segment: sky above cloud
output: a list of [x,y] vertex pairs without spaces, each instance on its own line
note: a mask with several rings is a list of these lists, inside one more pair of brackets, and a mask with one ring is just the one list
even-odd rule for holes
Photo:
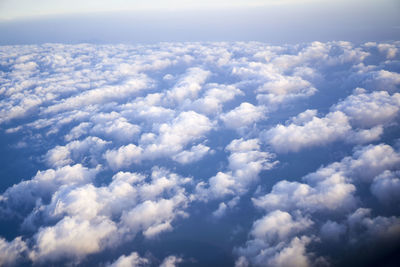
[[[400,42],[371,42],[360,44],[342,41],[305,43],[293,45],[271,45],[261,42],[166,42],[152,45],[112,44],[51,44],[0,46],[0,127],[1,153],[0,216],[0,265],[45,266],[49,265],[154,266],[270,266],[359,265],[399,260],[389,257],[400,250],[400,200],[398,196],[400,185],[400,78]],[[365,250],[372,251],[366,255],[358,252]]]
[[165,1],[156,0],[148,1],[121,0],[115,1],[52,1],[5,0],[0,2],[0,44],[34,44],[50,42],[73,43],[152,43],[168,41],[260,41],[275,44],[343,40],[359,43],[370,41],[393,41],[400,31],[400,6],[397,0],[362,0],[342,1],[318,0],[297,1],[293,0],[215,1],[193,1],[187,0]]

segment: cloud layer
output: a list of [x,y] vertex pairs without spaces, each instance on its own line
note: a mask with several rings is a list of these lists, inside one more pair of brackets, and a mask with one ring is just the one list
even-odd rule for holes
[[227,250],[231,251],[230,263],[239,266],[308,266],[346,263],[345,251],[383,243],[382,249],[370,257],[380,260],[387,247],[399,245],[394,241],[400,234],[399,208],[400,172],[399,132],[400,90],[398,43],[368,43],[358,46],[345,42],[336,42],[275,46],[254,42],[240,43],[163,43],[155,45],[75,45],[53,44],[0,47],[0,132],[11,143],[2,145],[34,165],[34,173],[27,177],[14,177],[16,170],[7,168],[7,180],[0,194],[0,221],[6,225],[18,225],[13,231],[2,230],[0,241],[0,265],[41,265],[170,266],[203,261],[201,251],[194,256],[188,250],[168,249],[162,243],[164,239],[179,237],[182,229],[201,229],[205,225],[232,238]]

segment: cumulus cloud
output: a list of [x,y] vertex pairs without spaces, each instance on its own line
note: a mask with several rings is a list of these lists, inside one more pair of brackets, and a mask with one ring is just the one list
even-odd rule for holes
[[[210,227],[221,227],[219,222],[228,223],[221,231],[230,231],[237,266],[303,266],[325,264],[331,257],[334,263],[338,254],[323,250],[327,247],[355,246],[387,236],[398,237],[398,193],[400,157],[396,144],[400,98],[398,92],[400,80],[395,67],[399,46],[399,42],[373,43],[356,46],[347,42],[333,42],[275,46],[254,42],[220,43],[167,43],[148,45],[45,44],[41,45],[0,47],[0,130],[4,136],[4,150],[12,156],[4,158],[4,187],[0,197],[0,221],[6,225],[15,225],[14,230],[2,229],[8,240],[0,237],[0,265],[25,263],[36,265],[85,264],[87,260],[96,265],[100,260],[112,266],[146,266],[161,262],[166,266],[179,265],[187,255],[168,256],[163,261],[135,253],[120,255],[117,248],[132,244],[138,248],[152,239],[162,239],[165,232],[173,239],[187,217],[196,214],[193,228],[211,218],[215,223]],[[332,155],[317,160],[322,166],[299,179],[292,157],[308,157],[307,148],[335,143],[340,145],[332,146]],[[251,215],[243,219],[243,228],[234,225],[244,208]],[[239,244],[235,234],[249,232],[247,243]],[[21,162],[28,163],[27,168],[14,169]],[[29,177],[16,177],[26,171]],[[160,251],[162,257],[171,254]],[[326,159],[335,157],[335,163]]]
[[352,124],[357,127],[367,128],[392,122],[398,114],[400,107],[400,94],[398,93],[391,95],[385,91],[372,92],[368,94],[365,90],[358,88],[355,95],[351,95],[333,107],[333,110],[341,111],[349,117]]
[[183,258],[178,257],[173,255],[166,257],[161,264],[160,267],[173,267],[178,266],[179,263],[183,262]]
[[[339,111],[327,114],[324,118],[314,117],[311,120],[305,121],[300,120],[301,124],[292,123],[287,125],[280,124],[271,129],[267,130],[263,135],[263,139],[277,151],[280,152],[298,151],[303,148],[313,146],[326,144],[345,137],[350,132],[351,128],[347,116],[343,113]],[[305,115],[299,114],[297,117],[307,116]],[[298,119],[294,119],[294,121],[299,121]],[[308,113],[310,111],[304,111]]]
[[117,169],[127,167],[133,163],[137,164],[146,159],[153,159],[163,157],[172,157],[181,163],[187,163],[194,160],[199,159],[209,150],[201,144],[192,148],[191,151],[182,151],[185,146],[190,143],[204,137],[206,133],[212,129],[212,122],[205,116],[192,111],[180,113],[171,123],[164,123],[158,126],[158,135],[151,133],[146,133],[142,135],[139,141],[139,145],[131,144],[115,149],[106,151],[104,157],[113,169]]
[[38,200],[47,200],[61,187],[67,185],[78,185],[92,182],[99,170],[100,169],[91,169],[84,167],[80,164],[77,164],[72,166],[68,165],[58,169],[50,169],[43,171],[38,171],[36,175],[31,180],[23,181],[7,189],[0,197],[0,201],[6,204],[6,210],[10,210],[11,214],[15,212],[24,212],[33,208],[35,204]]
[[311,239],[307,236],[303,236],[299,238],[294,236],[310,227],[314,223],[310,220],[302,217],[294,218],[288,213],[277,210],[268,214],[262,218],[254,222],[250,235],[252,239],[246,242],[245,246],[236,249],[236,253],[242,256],[236,263],[236,266],[246,266],[249,260],[253,266],[263,266],[266,264],[269,266],[309,266],[309,261],[305,246],[310,243]]
[[293,117],[284,125],[280,124],[262,133],[262,137],[265,142],[269,144],[278,152],[296,152],[305,148],[320,145],[324,145],[339,140],[343,140],[347,142],[362,144],[377,140],[380,138],[384,130],[384,126],[395,122],[399,112],[400,102],[398,93],[391,95],[385,91],[367,93],[363,88],[358,88],[354,90],[354,94],[339,102],[335,105],[331,107],[331,111],[323,117],[317,117],[317,110],[307,110]]
[[249,186],[258,179],[258,174],[263,170],[268,170],[274,167],[277,163],[277,161],[272,161],[274,154],[267,152],[260,152],[260,145],[258,139],[243,140],[242,138],[233,140],[225,149],[231,152],[228,158],[228,170],[225,172],[219,172],[214,176],[209,179],[208,183],[202,182],[198,183],[196,187],[197,194],[197,198],[207,201],[209,199],[219,198],[230,195],[230,196],[241,195],[247,192]]
[[17,264],[23,259],[24,253],[27,253],[28,249],[27,245],[26,244],[22,239],[21,237],[18,237],[13,240],[9,242],[3,238],[0,238],[0,265],[3,266],[12,266]]
[[167,97],[179,103],[187,99],[193,99],[197,98],[199,92],[202,88],[203,84],[210,75],[211,73],[208,71],[195,67],[196,68],[191,68],[187,70],[186,74],[179,80],[172,90],[168,91]]
[[[263,254],[267,251],[275,251],[280,248],[280,244],[276,243],[272,246],[267,241],[289,236],[290,230],[297,234],[294,240],[304,237],[304,233],[296,232],[299,227],[291,222],[292,214],[308,222],[306,228],[317,228],[322,239],[318,242],[327,242],[333,245],[344,240],[349,246],[367,240],[376,240],[387,238],[391,235],[396,236],[400,235],[398,218],[394,216],[390,217],[381,216],[371,217],[371,209],[357,208],[360,201],[357,196],[356,185],[362,183],[371,183],[371,193],[385,204],[396,203],[398,199],[394,193],[399,179],[395,175],[393,171],[398,169],[398,154],[392,147],[382,144],[362,147],[353,152],[353,156],[344,158],[339,162],[335,162],[303,177],[306,183],[294,182],[283,180],[276,183],[269,194],[252,199],[255,206],[266,211],[267,215],[254,222],[250,235],[254,238],[246,242],[246,246],[239,249],[237,254],[246,260],[238,258],[238,263],[249,261],[257,265],[261,265]],[[278,262],[271,262],[279,258],[274,254],[270,254],[267,258],[273,266],[280,266]],[[327,218],[343,218],[340,222],[329,219],[321,224],[318,218]],[[275,237],[266,235],[276,224],[278,228],[274,233]],[[311,264],[310,258],[302,257],[303,261],[307,266]],[[306,245],[299,250],[303,256],[307,254]],[[282,220],[276,221],[272,215],[280,214]],[[314,259],[314,261],[327,262],[324,258]],[[307,243],[316,241],[307,237]],[[256,241],[258,236],[262,236],[261,241]],[[311,221],[314,217],[317,223]],[[286,224],[288,228],[281,226]]]
[[110,142],[107,142],[97,137],[90,136],[81,141],[73,141],[69,143],[64,146],[57,146],[46,153],[45,158],[47,164],[51,167],[60,167],[76,162],[84,162],[83,157],[92,165],[98,165],[98,159],[104,149]]
[[116,261],[111,264],[108,265],[108,267],[131,267],[148,266],[149,262],[149,260],[145,258],[140,257],[140,255],[136,252],[132,252],[131,254],[127,256],[123,255],[119,257]]
[[209,89],[204,93],[203,97],[198,99],[194,101],[189,105],[196,111],[208,115],[212,115],[217,113],[217,114],[221,112],[224,103],[234,99],[236,95],[237,96],[241,96],[245,94],[239,89],[232,85],[228,85],[212,83],[208,85]]
[[179,153],[174,156],[173,157],[174,160],[182,164],[185,164],[194,162],[199,160],[205,156],[210,150],[210,148],[204,145],[200,144],[195,146],[194,146],[188,151],[183,151]]
[[235,129],[243,127],[248,126],[261,119],[265,118],[265,108],[261,106],[257,107],[249,103],[246,102],[225,114],[222,114],[220,118],[228,128],[232,128]]
[[50,260],[51,261],[56,261],[70,258],[81,259],[88,254],[94,253],[100,251],[103,247],[107,237],[116,232],[117,228],[113,222],[108,220],[104,220],[97,222],[89,221],[66,216],[59,222],[55,226],[43,228],[39,230],[35,237],[36,244],[33,252],[31,253],[30,258],[34,261],[42,262]]
[[400,189],[400,181],[399,176],[400,176],[399,172],[393,172],[386,170],[380,175],[375,177],[371,186],[371,190],[372,194],[376,196],[380,201],[386,204],[398,204],[400,200],[399,194],[398,193]]

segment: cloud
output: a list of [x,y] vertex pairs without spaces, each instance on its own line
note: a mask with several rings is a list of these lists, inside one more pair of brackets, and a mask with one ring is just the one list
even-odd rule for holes
[[242,256],[236,263],[236,266],[245,266],[249,259],[251,264],[257,266],[262,266],[266,264],[269,266],[309,266],[309,260],[305,247],[310,243],[311,239],[305,235],[300,238],[292,237],[308,228],[314,223],[310,220],[305,218],[294,218],[288,213],[277,210],[268,214],[262,218],[254,222],[250,235],[252,239],[246,242],[245,247],[236,248],[236,253]]
[[[302,122],[300,125],[292,123],[285,126],[280,124],[271,129],[263,133],[263,140],[269,144],[278,152],[284,153],[292,151],[296,152],[304,148],[319,145],[323,145],[343,138],[350,132],[351,128],[347,116],[343,113],[339,111],[327,114],[325,117],[319,118],[314,116],[311,120]],[[301,114],[297,117],[306,116]],[[294,121],[298,121],[295,118]]]
[[202,88],[202,85],[210,75],[211,73],[200,68],[189,68],[186,73],[177,83],[167,94],[167,98],[168,98],[179,103],[187,99],[195,99]]
[[61,102],[53,105],[44,110],[45,113],[56,113],[62,111],[74,109],[87,105],[96,105],[105,103],[111,101],[116,101],[127,98],[133,96],[142,90],[148,89],[152,87],[151,80],[150,82],[149,78],[142,74],[132,79],[127,81],[123,84],[118,86],[110,86],[103,88],[99,88],[84,92],[76,96],[71,97],[61,101]]
[[220,198],[227,196],[243,195],[258,178],[258,174],[263,170],[268,170],[274,167],[279,162],[271,160],[274,158],[274,154],[267,152],[261,152],[260,149],[259,139],[254,139],[246,140],[242,139],[234,139],[225,149],[231,152],[228,158],[228,168],[226,172],[219,172],[214,176],[209,179],[208,183],[202,182],[198,183],[196,187],[196,197],[204,201],[207,201],[211,199]]
[[106,146],[111,143],[103,140],[97,137],[90,136],[81,141],[73,141],[69,143],[64,146],[57,146],[47,152],[45,156],[45,160],[50,167],[61,167],[73,163],[77,161],[84,162],[83,157],[90,163],[95,166],[99,163],[97,159]]
[[[364,146],[355,150],[352,156],[343,158],[340,162],[335,162],[306,175],[302,179],[307,183],[302,183],[295,181],[291,182],[284,180],[277,182],[268,194],[252,199],[255,206],[266,211],[267,215],[255,221],[250,232],[251,239],[247,241],[245,246],[238,249],[238,265],[249,261],[255,265],[259,265],[268,260],[272,266],[279,266],[280,259],[291,260],[282,256],[286,253],[275,254],[282,246],[278,241],[293,238],[291,242],[296,245],[303,238],[308,239],[303,245],[292,249],[286,248],[282,251],[297,251],[301,261],[307,266],[318,262],[327,263],[325,258],[312,258],[306,250],[306,244],[313,242],[326,242],[333,246],[351,246],[365,242],[372,242],[382,239],[387,239],[391,235],[396,236],[400,235],[398,218],[394,216],[389,217],[381,216],[371,217],[371,209],[359,208],[361,200],[356,186],[362,183],[370,183],[372,194],[385,204],[396,203],[398,198],[394,194],[398,180],[393,171],[398,169],[398,153],[389,146],[384,144]],[[319,231],[321,239],[313,239],[305,229],[313,229],[312,233]],[[321,218],[327,218],[326,221],[321,222]],[[297,218],[296,224],[291,217]],[[342,217],[340,222],[334,221]]]
[[123,255],[120,256],[116,261],[111,264],[108,265],[108,267],[131,267],[148,266],[150,262],[149,261],[147,258],[141,258],[137,252],[132,252],[131,254],[127,256]]
[[265,83],[257,89],[258,94],[256,99],[261,103],[268,105],[275,105],[295,100],[299,98],[306,98],[311,96],[316,93],[317,89],[313,87],[309,81],[304,80],[298,76],[284,76],[279,74],[268,78],[270,79]]
[[117,227],[112,221],[104,220],[97,222],[89,221],[67,216],[55,225],[55,226],[43,228],[35,235],[35,240],[36,244],[34,250],[29,257],[33,260],[44,263],[46,261],[57,261],[67,258],[81,259],[88,254],[91,254],[102,250],[107,238],[108,238],[117,231]]
[[99,171],[99,169],[91,169],[84,167],[81,164],[77,164],[72,166],[67,165],[61,168],[55,169],[50,169],[43,171],[38,171],[36,175],[31,180],[23,181],[7,189],[0,197],[1,202],[5,203],[6,209],[12,214],[15,212],[25,212],[30,210],[34,207],[36,200],[45,200],[50,199],[53,194],[62,186],[69,185],[77,185],[91,182]]
[[183,258],[172,255],[167,257],[166,257],[161,264],[160,267],[173,267],[178,266],[179,263],[183,262]]
[[329,220],[322,225],[320,230],[322,238],[330,240],[339,241],[342,236],[346,233],[347,228],[345,225],[332,221]]
[[333,111],[341,111],[347,115],[350,119],[351,124],[357,127],[367,128],[386,124],[392,122],[397,117],[400,107],[400,94],[398,93],[391,95],[384,91],[373,92],[368,94],[362,89],[358,88],[355,95],[351,95],[333,107]]
[[208,154],[210,150],[210,148],[201,144],[194,146],[188,151],[183,151],[177,154],[173,157],[174,160],[182,164],[185,164],[194,162],[199,160]]
[[217,114],[221,112],[224,103],[233,100],[237,96],[242,96],[245,94],[241,90],[232,85],[228,85],[212,83],[208,85],[208,90],[204,93],[203,97],[198,99],[194,101],[189,106],[197,112],[204,114],[209,115]]
[[383,135],[383,127],[387,125],[395,122],[398,115],[400,104],[400,96],[398,93],[391,95],[384,91],[368,93],[363,88],[356,88],[354,93],[331,107],[331,111],[323,117],[317,117],[317,110],[307,110],[290,119],[285,125],[280,124],[268,130],[264,131],[261,135],[263,140],[272,146],[279,153],[296,152],[305,148],[320,145],[324,145],[339,140],[343,140],[347,142],[362,144],[377,140]]
[[[67,262],[71,264],[152,265],[163,262],[154,258],[163,256],[165,265],[177,265],[190,256],[178,251],[175,257],[163,249],[140,256],[137,252],[122,255],[126,246],[142,247],[150,239],[176,238],[188,223],[195,228],[211,219],[214,223],[210,227],[232,237],[230,244],[238,266],[276,266],[341,264],[342,251],[398,236],[398,187],[400,159],[397,136],[399,106],[398,75],[395,68],[399,42],[368,44],[357,46],[347,42],[318,42],[293,45],[275,46],[254,42],[214,43],[167,43],[148,45],[131,45],[51,44],[3,47],[0,56],[0,130],[4,136],[4,166],[5,183],[0,199],[0,221],[14,227],[2,229],[8,240],[0,239],[0,265],[10,263],[63,265]],[[330,155],[316,156],[315,169],[299,161],[315,151],[308,148],[329,145]],[[247,231],[248,241],[239,242]],[[244,209],[249,216],[238,218]]]
[[141,162],[141,157],[143,149],[133,144],[128,145],[120,147],[118,150],[107,150],[104,155],[105,158],[112,169],[118,169],[122,167],[127,167],[134,163],[138,164],[139,163]]
[[3,266],[12,266],[18,264],[24,258],[23,254],[27,252],[28,249],[26,244],[22,239],[21,237],[18,237],[13,240],[9,242],[3,238],[0,238],[0,265]]
[[380,175],[375,177],[371,186],[371,190],[372,194],[376,196],[380,201],[386,204],[395,204],[399,203],[400,199],[398,194],[400,187],[400,182],[398,170],[397,172],[393,172],[386,170]]
[[227,127],[235,129],[248,126],[264,118],[265,118],[265,108],[261,106],[257,107],[247,102],[239,104],[241,105],[225,114],[222,114],[220,117],[221,119]]
[[[212,128],[212,122],[205,116],[192,111],[180,113],[171,123],[164,123],[158,126],[158,136],[152,133],[146,133],[142,135],[138,146],[134,144],[123,146],[116,150],[107,150],[104,156],[109,164],[114,169],[118,169],[123,167],[127,167],[134,163],[139,164],[142,160],[149,159],[153,159],[163,157],[172,157],[181,163],[187,163],[205,153],[205,148],[200,145],[195,146],[191,152],[182,152],[183,148],[188,144],[204,137]],[[190,161],[188,157],[191,157]]]

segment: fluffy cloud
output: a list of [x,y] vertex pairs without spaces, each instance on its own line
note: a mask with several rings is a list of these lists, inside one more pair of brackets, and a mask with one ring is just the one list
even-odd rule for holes
[[246,102],[241,104],[241,105],[225,114],[221,114],[221,119],[227,127],[235,129],[243,127],[248,126],[261,119],[265,118],[265,107],[258,107]]
[[241,90],[231,85],[227,85],[211,83],[208,87],[210,88],[204,93],[203,97],[196,100],[189,105],[196,111],[208,115],[210,115],[221,112],[224,103],[229,101],[235,98],[235,96],[241,95],[245,95]]
[[308,219],[300,217],[295,219],[288,213],[277,210],[268,214],[262,218],[254,222],[250,235],[252,239],[246,242],[246,247],[236,248],[236,253],[242,256],[236,261],[236,266],[246,266],[250,259],[251,265],[260,266],[268,265],[269,266],[309,266],[309,261],[305,246],[310,243],[311,239],[305,235],[300,238],[292,237],[312,226],[313,222]]
[[[254,238],[246,242],[246,247],[238,248],[238,265],[250,261],[257,265],[261,265],[262,261],[268,260],[272,266],[281,266],[275,252],[281,248],[281,244],[275,241],[295,236],[292,242],[300,240],[305,236],[299,229],[298,224],[293,223],[292,214],[300,217],[300,225],[305,225],[304,229],[309,228],[318,228],[323,242],[327,242],[333,245],[344,240],[348,245],[357,243],[363,240],[376,240],[387,238],[391,235],[396,236],[400,235],[399,220],[396,216],[388,217],[381,216],[371,217],[371,209],[357,208],[360,201],[356,195],[356,185],[362,183],[371,183],[371,193],[385,204],[396,203],[398,199],[394,193],[399,180],[391,170],[398,169],[398,158],[399,154],[387,145],[381,144],[376,146],[371,145],[357,149],[351,157],[345,157],[339,162],[335,162],[303,177],[306,183],[294,182],[283,180],[276,183],[270,193],[253,199],[254,205],[267,211],[267,215],[254,222],[250,235]],[[307,254],[305,245],[293,250],[304,256]],[[321,224],[320,218],[342,218],[341,222],[328,220]],[[312,265],[309,257],[299,258],[306,266]],[[263,258],[266,251],[273,251],[268,256]],[[312,260],[326,262],[324,258]],[[310,243],[312,239],[308,238],[306,244]],[[317,223],[312,222],[313,217]],[[278,230],[273,230],[276,225]],[[274,240],[273,244],[268,240]]]
[[192,148],[191,151],[182,151],[187,144],[204,137],[206,133],[212,129],[212,124],[208,118],[202,115],[192,111],[183,112],[176,117],[172,122],[159,125],[158,130],[158,136],[152,133],[146,133],[142,135],[138,146],[134,144],[123,146],[116,150],[108,150],[104,155],[110,166],[114,169],[118,169],[123,167],[127,167],[133,163],[137,164],[146,159],[153,159],[163,157],[172,157],[181,163],[187,163],[202,157],[208,150],[205,146],[198,145]]
[[149,260],[145,258],[140,257],[138,253],[136,252],[132,252],[131,254],[127,256],[123,255],[119,257],[116,261],[109,265],[107,266],[110,267],[131,267],[148,266],[149,264]]
[[393,121],[398,114],[400,107],[400,94],[396,93],[390,96],[386,91],[371,92],[373,93],[368,94],[362,89],[358,88],[355,92],[357,94],[348,96],[346,99],[334,106],[333,110],[341,111],[347,115],[350,119],[350,121],[354,126],[366,128],[385,124]]
[[184,262],[183,261],[183,259],[179,257],[173,255],[165,258],[161,264],[160,267],[174,267],[178,265],[178,263]]
[[0,238],[0,265],[3,266],[11,266],[15,265],[20,262],[23,258],[23,254],[27,252],[28,249],[26,243],[20,238],[22,237],[18,237],[13,240],[14,241],[9,242],[4,239],[5,238]]
[[397,93],[391,95],[384,91],[368,93],[363,88],[356,88],[354,93],[342,101],[331,107],[331,112],[322,118],[318,117],[316,110],[307,110],[290,119],[286,125],[280,124],[262,133],[262,137],[265,142],[269,144],[278,152],[287,152],[291,151],[296,152],[304,148],[319,145],[324,145],[339,140],[343,140],[348,142],[361,144],[371,142],[379,139],[383,132],[383,127],[388,124],[395,123],[400,107],[400,95]]
[[104,220],[97,222],[89,221],[66,216],[59,222],[55,226],[43,228],[39,230],[35,237],[36,246],[30,256],[32,260],[42,262],[50,260],[51,261],[56,261],[71,258],[80,259],[88,254],[94,253],[101,250],[106,242],[107,237],[116,232],[117,228],[115,224],[112,221]]
[[[298,151],[303,148],[306,147],[325,144],[345,137],[351,129],[347,116],[343,113],[339,111],[327,114],[324,118],[313,117],[307,121],[303,120],[301,124],[292,123],[285,126],[280,124],[269,130],[263,134],[263,139],[274,148],[278,152]],[[298,117],[308,117],[299,113]]]
[[167,97],[179,103],[187,99],[195,99],[202,88],[202,85],[210,75],[211,73],[200,68],[189,68],[187,72],[167,94]]
[[[185,229],[186,217],[196,215],[190,226],[195,228],[211,219],[211,228],[232,236],[230,243],[237,258],[236,265],[303,266],[340,262],[340,246],[347,248],[398,234],[398,190],[400,156],[396,145],[399,107],[399,75],[396,70],[400,42],[374,43],[357,46],[347,42],[334,42],[276,46],[253,42],[221,43],[166,43],[150,45],[132,45],[52,44],[0,47],[0,121],[3,146],[4,181],[0,198],[0,222],[7,226],[1,232],[7,239],[0,238],[0,264],[75,265],[90,263],[116,266],[179,265],[187,255],[181,253],[161,259],[170,253],[148,254],[144,257],[136,253],[118,255],[119,247],[140,246],[161,240],[165,231],[173,240],[181,229]],[[302,163],[291,160],[308,156],[309,148],[335,142],[340,145],[330,147],[332,154],[317,159],[321,167],[300,179],[282,180],[301,176],[296,173]],[[238,245],[239,236],[247,231],[250,235],[246,243]],[[249,216],[240,218],[240,226],[235,225],[244,208]],[[44,163],[50,168],[35,173]],[[20,177],[22,172],[33,178]],[[326,247],[336,249],[332,254]],[[391,145],[373,143],[377,141]]]
[[271,160],[274,158],[274,154],[260,151],[259,139],[242,140],[244,139],[234,139],[225,149],[231,152],[228,158],[228,170],[225,172],[219,172],[214,176],[209,179],[208,184],[204,182],[198,183],[196,187],[197,194],[197,198],[207,201],[208,199],[219,198],[229,195],[241,195],[247,192],[249,186],[258,179],[258,174],[263,170],[268,170],[278,163]]
[[13,214],[15,212],[23,212],[32,209],[38,200],[47,200],[61,187],[67,185],[78,185],[92,182],[95,176],[99,171],[99,169],[89,169],[79,164],[71,166],[68,165],[58,169],[49,169],[45,171],[38,171],[36,175],[31,180],[23,181],[7,189],[0,197],[0,201],[6,204],[6,209]]
[[174,160],[182,164],[185,164],[197,161],[204,157],[210,150],[210,148],[204,145],[200,144],[195,146],[194,146],[188,151],[183,151],[177,154],[173,157]]
[[84,156],[91,165],[97,165],[99,156],[104,149],[109,143],[97,137],[92,137],[90,136],[81,141],[73,141],[69,143],[64,146],[57,146],[46,153],[45,158],[48,165],[52,167],[61,167],[72,163],[77,161],[81,162],[85,162],[85,160],[82,160]]
[[371,185],[371,192],[382,202],[386,204],[398,204],[400,200],[398,193],[400,189],[400,185],[399,172],[393,172],[386,170],[380,175],[374,178],[373,182]]

